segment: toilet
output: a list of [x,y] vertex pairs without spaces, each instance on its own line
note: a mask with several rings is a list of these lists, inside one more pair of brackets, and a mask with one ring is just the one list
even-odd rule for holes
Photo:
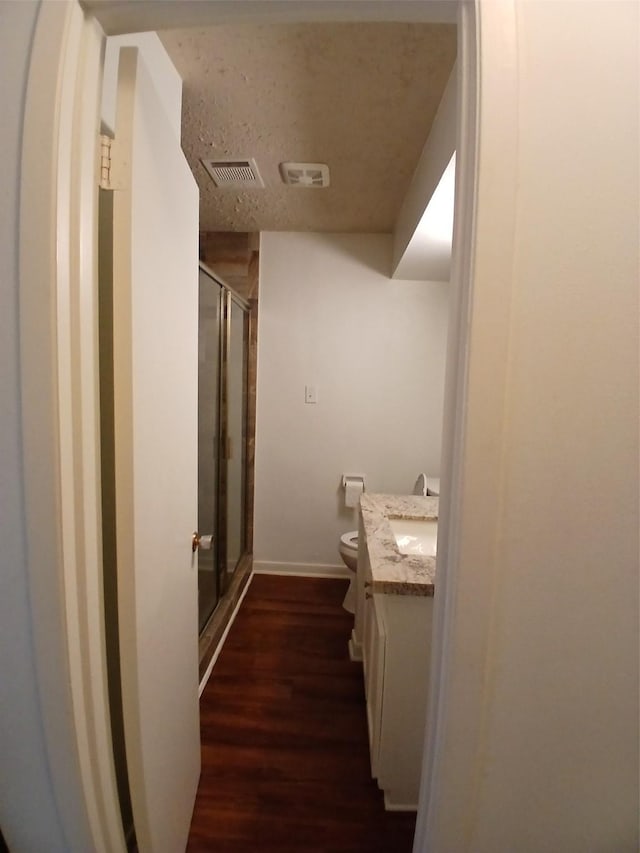
[[358,538],[358,531],[351,531],[344,534],[340,537],[339,552],[344,563],[352,572],[356,572],[357,566]]
[[[354,575],[351,581],[343,603],[344,609],[351,613],[355,613],[356,588],[355,579],[355,573],[357,569],[358,543],[358,531],[354,530],[341,535],[338,549],[343,562]],[[413,494],[423,496],[439,496],[440,488],[440,478],[427,477],[424,473],[420,473],[413,488]]]

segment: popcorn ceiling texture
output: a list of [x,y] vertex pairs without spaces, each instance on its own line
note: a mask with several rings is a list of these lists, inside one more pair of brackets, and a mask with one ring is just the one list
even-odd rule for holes
[[[166,31],[159,34],[183,81],[183,147],[201,191],[201,229],[209,231],[260,231],[391,232],[456,57],[456,27],[448,24],[352,23],[346,24],[298,24],[214,26],[205,28]],[[254,157],[267,188],[244,190],[215,188],[199,158]],[[290,160],[328,163],[332,186],[322,189],[303,189],[282,184],[278,164]]]

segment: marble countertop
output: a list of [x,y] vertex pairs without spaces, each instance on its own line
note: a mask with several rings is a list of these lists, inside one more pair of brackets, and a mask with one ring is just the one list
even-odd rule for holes
[[369,590],[374,593],[429,596],[434,595],[435,557],[400,554],[387,518],[438,519],[439,498],[432,497],[374,494],[364,493],[360,499],[360,503],[371,569],[371,576]]

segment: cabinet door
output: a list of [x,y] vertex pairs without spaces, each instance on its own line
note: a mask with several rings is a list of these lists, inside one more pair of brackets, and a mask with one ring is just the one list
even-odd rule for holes
[[385,792],[386,808],[416,808],[418,801],[425,727],[430,659],[430,645],[433,603],[433,598],[405,595],[379,596],[378,610],[381,610],[385,628],[385,660],[383,705],[380,723],[377,755],[378,783]]
[[372,777],[377,778],[379,774],[379,762],[380,738],[383,704],[386,640],[384,621],[379,596],[375,596],[365,598],[364,640],[363,657],[367,714]]

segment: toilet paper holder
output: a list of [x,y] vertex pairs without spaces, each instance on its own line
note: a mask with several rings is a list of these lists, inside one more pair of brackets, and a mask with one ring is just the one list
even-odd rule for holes
[[342,483],[344,490],[344,504],[346,508],[356,509],[359,505],[361,495],[365,492],[364,478],[364,474],[343,474]]
[[342,487],[346,488],[348,484],[361,483],[364,491],[365,475],[363,474],[342,474]]

